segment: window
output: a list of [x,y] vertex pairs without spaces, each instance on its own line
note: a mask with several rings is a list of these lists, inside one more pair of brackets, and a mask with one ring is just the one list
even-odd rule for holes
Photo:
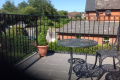
[[103,39],[103,44],[109,44],[110,40],[110,36],[104,36]]
[[76,34],[76,38],[82,38],[82,35],[80,34]]

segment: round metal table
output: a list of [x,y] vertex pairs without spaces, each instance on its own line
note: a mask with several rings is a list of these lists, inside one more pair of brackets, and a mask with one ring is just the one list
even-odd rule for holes
[[[70,58],[71,60],[69,72],[69,76],[68,80],[72,79],[71,78],[72,69],[73,63],[73,59],[72,48],[75,47],[89,47],[94,46],[98,44],[99,43],[93,40],[87,39],[83,39],[77,38],[75,39],[67,39],[59,40],[57,43],[57,44],[62,46],[69,47],[70,51]],[[87,62],[87,54],[86,52],[86,56],[85,61],[87,70],[89,73],[88,69]],[[92,80],[92,77],[91,78]]]

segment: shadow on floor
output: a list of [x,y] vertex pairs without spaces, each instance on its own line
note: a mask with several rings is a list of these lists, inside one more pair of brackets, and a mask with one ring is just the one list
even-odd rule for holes
[[11,66],[6,60],[6,59],[2,57],[1,59],[0,57],[0,79],[3,80],[26,80],[24,79],[29,80],[36,80],[34,79],[29,76],[22,74],[22,72],[20,72],[16,69]]
[[113,72],[109,72],[107,75],[106,73],[105,80],[120,80],[120,71],[115,71]]
[[[74,73],[75,73],[78,78],[76,79],[79,80],[80,78],[87,77],[85,78],[90,78],[90,76],[87,70],[86,69],[86,65],[84,64],[76,64],[73,68]],[[120,67],[116,66],[117,69],[115,70],[113,66],[113,65],[108,64],[104,64],[100,70],[100,78],[98,79],[101,79],[103,75],[107,72],[111,72],[111,73],[117,70],[118,71],[120,72]],[[97,77],[99,72],[99,67],[97,66],[93,69],[92,70],[93,64],[88,64],[88,68],[90,73],[92,77],[93,79],[93,77]],[[114,80],[120,80],[120,79],[111,79]],[[107,75],[110,76],[110,74]],[[108,79],[107,79],[105,80],[110,80]],[[120,76],[120,73],[119,74]],[[106,76],[106,78],[107,78],[107,77]],[[119,78],[120,78],[120,77],[119,76]]]
[[[73,64],[84,64],[85,62],[85,60],[80,58],[73,58]],[[71,59],[68,59],[68,62],[71,63]]]
[[46,55],[46,56],[50,56],[54,55],[55,51],[48,51]]
[[[1,57],[0,60],[0,79],[3,80],[38,80],[30,76],[23,74],[23,72],[31,66],[40,59],[42,58],[40,57],[36,57],[38,54],[37,53],[29,57],[25,60],[21,62],[13,67],[12,65],[11,67],[11,63],[10,65],[5,58],[3,57],[5,56],[0,56]],[[38,79],[41,80],[45,80],[43,79]]]

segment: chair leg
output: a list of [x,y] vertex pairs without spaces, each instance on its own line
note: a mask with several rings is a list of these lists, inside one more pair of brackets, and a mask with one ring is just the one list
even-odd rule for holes
[[98,55],[96,53],[96,57],[94,66],[91,68],[94,69],[95,68],[97,61],[97,59]]
[[114,69],[116,69],[115,61],[115,57],[113,57],[113,61]]

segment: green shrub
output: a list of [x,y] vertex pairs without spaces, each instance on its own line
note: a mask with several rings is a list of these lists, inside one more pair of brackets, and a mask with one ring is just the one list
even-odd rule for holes
[[12,37],[14,36],[12,35],[11,34],[9,39],[9,35],[6,35],[6,37],[4,36],[2,36],[2,43],[3,43],[1,48],[3,49],[0,49],[0,53],[3,53],[4,57],[7,58],[8,62],[11,63],[12,61],[12,64],[14,60],[16,64],[18,62],[24,59],[22,58],[27,55],[29,55],[27,54],[36,49],[36,46],[34,45],[29,45],[34,42],[34,40],[30,40],[26,39],[22,34],[20,37],[20,35]]
[[38,26],[42,25],[49,26],[54,26],[53,21],[49,20],[45,19],[47,20],[37,20],[37,24]]
[[12,34],[17,35],[25,35],[25,32],[23,27],[18,25],[17,26],[13,26],[10,30],[10,34],[11,34],[14,35]]
[[54,27],[58,28],[62,28],[63,26],[63,24],[61,23],[56,23],[56,26]]
[[[86,48],[72,48],[72,51],[76,53],[82,53],[95,54],[98,49],[98,47],[96,46],[102,47],[102,45],[97,45],[92,47]],[[69,52],[69,50],[70,52],[69,47],[66,47],[58,45],[57,42],[59,40],[54,41],[56,42],[50,42],[49,45],[48,50],[52,50],[61,51],[65,51]]]
[[6,33],[2,32],[2,35],[5,36],[5,34]]
[[23,36],[14,36],[13,38],[13,35],[10,35],[10,39],[8,35],[5,39],[5,36],[2,40],[3,44],[2,47],[3,45],[2,49],[6,50],[6,49],[11,52],[14,52],[14,50],[16,54],[17,50],[19,52],[20,51],[24,53],[27,53],[29,49],[28,48],[29,44],[27,44],[31,42],[29,41],[28,43],[28,40]]
[[49,42],[48,45],[49,43],[48,49],[51,50],[64,51],[69,51],[69,48],[67,47],[61,46],[57,44],[57,41],[59,40],[54,41],[56,42]]
[[[44,31],[45,36],[47,34],[48,26],[38,26],[37,29],[37,34],[38,36],[43,28]],[[36,33],[36,27],[35,29],[35,35]]]
[[38,26],[43,25],[44,25],[44,20],[37,20],[37,24]]
[[45,34],[44,35],[44,30],[42,28],[42,30],[38,37],[38,44],[39,46],[43,46],[48,45],[48,42],[47,42]]
[[54,25],[53,21],[49,20],[48,19],[47,26],[54,26]]
[[36,21],[31,21],[27,22],[27,27],[32,27],[36,25]]
[[60,20],[60,23],[64,24],[62,23],[66,24],[70,22],[70,20],[62,20],[64,19]]

